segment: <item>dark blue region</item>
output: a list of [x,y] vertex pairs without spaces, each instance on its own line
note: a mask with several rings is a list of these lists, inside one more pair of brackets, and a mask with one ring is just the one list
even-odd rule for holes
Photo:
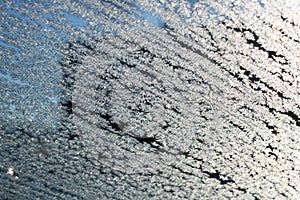
[[188,1],[193,9],[194,5],[200,0],[188,0]]
[[69,21],[71,25],[76,26],[86,27],[87,25],[86,21],[82,18],[79,17],[75,15],[70,14],[66,12],[65,11],[64,16],[68,21]]
[[134,12],[134,16],[140,19],[141,19],[145,20],[153,25],[158,28],[164,28],[166,27],[166,23],[164,22],[158,17],[154,15],[150,12],[147,11],[143,9],[139,6],[135,4],[133,6],[136,10],[137,12],[138,10],[138,14],[135,14]]

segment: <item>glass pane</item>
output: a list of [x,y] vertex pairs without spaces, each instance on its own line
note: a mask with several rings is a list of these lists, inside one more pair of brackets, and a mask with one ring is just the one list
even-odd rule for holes
[[132,1],[83,0],[79,1],[4,1],[0,2],[0,146],[0,178],[1,182],[0,195],[5,199],[154,199],[270,199],[278,197],[294,199],[299,196],[300,184],[299,176],[300,162],[299,146],[300,116],[299,98],[300,8],[298,1],[264,0],[221,1],[217,0],[147,1],[142,0]]

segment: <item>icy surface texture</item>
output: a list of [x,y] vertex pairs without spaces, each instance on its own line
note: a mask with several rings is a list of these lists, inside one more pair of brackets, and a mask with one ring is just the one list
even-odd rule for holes
[[297,199],[300,194],[300,148],[299,144],[300,122],[299,76],[300,54],[300,4],[296,1],[247,0],[241,1],[107,1],[84,0],[80,1],[47,1],[40,3],[21,1],[4,1],[0,3],[1,30],[0,37],[1,128],[0,195],[8,199],[36,198],[55,199],[248,199]]

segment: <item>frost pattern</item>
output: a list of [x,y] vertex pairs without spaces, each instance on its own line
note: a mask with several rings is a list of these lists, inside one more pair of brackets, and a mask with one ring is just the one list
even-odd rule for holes
[[[54,176],[59,186],[52,187],[47,194],[50,198],[54,194],[80,198],[85,196],[117,199],[125,199],[136,197],[204,199],[213,197],[222,198],[260,199],[282,198],[293,199],[299,195],[299,138],[296,134],[300,131],[299,80],[299,7],[296,1],[173,1],[101,1],[85,0],[80,2],[72,1],[40,3],[1,3],[2,33],[0,39],[1,61],[6,66],[1,68],[1,110],[5,117],[1,122],[2,130],[10,130],[14,127],[33,138],[48,138],[44,141],[53,141],[53,156],[59,160],[54,166],[67,166]],[[66,184],[75,174],[77,178],[74,183]],[[28,196],[39,196],[33,190]],[[88,188],[78,183],[94,185]],[[60,180],[59,175],[67,176],[65,180]],[[46,128],[48,135],[41,132]],[[30,31],[23,33],[24,27]],[[18,173],[19,181],[23,177]]]

